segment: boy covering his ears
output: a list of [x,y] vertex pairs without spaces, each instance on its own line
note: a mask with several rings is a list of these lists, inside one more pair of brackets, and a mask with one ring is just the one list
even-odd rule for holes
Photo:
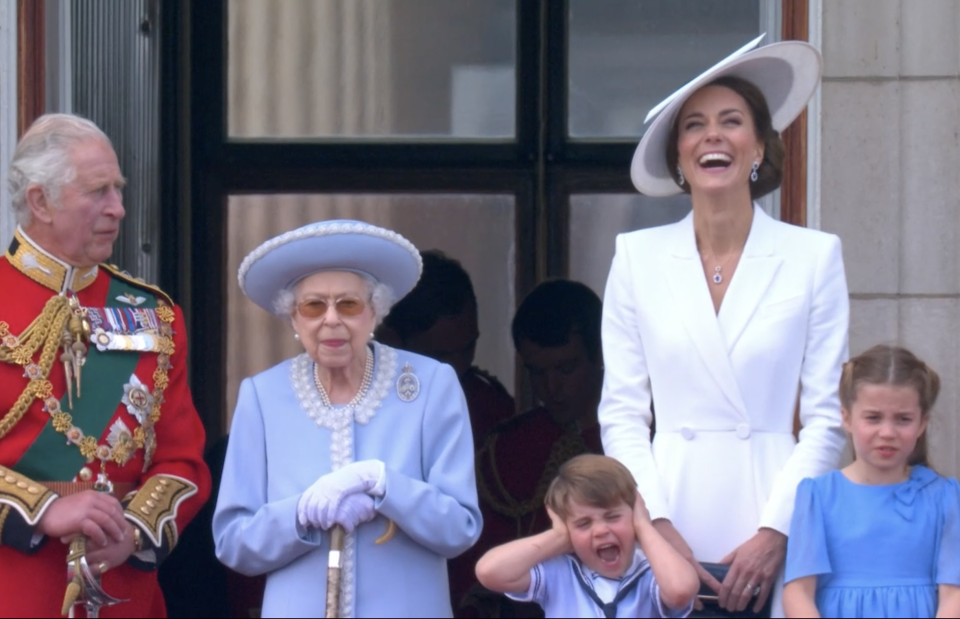
[[693,567],[656,531],[630,472],[616,459],[598,455],[580,455],[563,464],[545,496],[546,508],[553,524],[547,531],[493,548],[476,564],[477,577],[484,586],[520,601],[532,601],[541,605],[547,617],[685,617],[690,613],[700,582]]

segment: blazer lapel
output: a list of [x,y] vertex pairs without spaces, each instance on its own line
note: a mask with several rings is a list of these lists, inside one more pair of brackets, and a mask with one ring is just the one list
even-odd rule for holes
[[737,342],[763,299],[782,263],[782,258],[776,254],[772,220],[759,206],[755,206],[753,221],[742,256],[724,298],[718,317],[719,326],[728,355],[732,353]]
[[729,357],[727,347],[721,333],[718,317],[714,314],[712,302],[696,247],[692,213],[675,227],[677,235],[671,244],[671,254],[665,261],[666,274],[679,316],[704,363],[714,380],[734,408],[746,415],[746,408]]

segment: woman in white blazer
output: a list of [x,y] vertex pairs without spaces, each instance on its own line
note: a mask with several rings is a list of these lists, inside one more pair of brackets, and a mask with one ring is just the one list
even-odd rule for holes
[[[846,359],[849,305],[839,238],[835,236],[782,223],[769,217],[753,200],[778,188],[782,179],[784,148],[779,133],[802,111],[819,82],[820,56],[808,43],[786,42],[756,48],[759,38],[698,77],[650,113],[656,117],[637,149],[630,173],[637,188],[647,195],[664,196],[686,191],[692,195],[693,212],[679,223],[619,235],[606,289],[602,329],[605,377],[599,415],[605,452],[626,464],[638,481],[638,487],[659,530],[693,562],[730,563],[722,583],[698,566],[702,581],[719,593],[719,605],[729,611],[758,610],[772,593],[774,616],[781,616],[782,568],[796,488],[800,481],[836,467],[844,444],[837,390],[842,364]],[[792,433],[796,407],[802,424],[798,442]],[[649,436],[656,407],[656,433]]]

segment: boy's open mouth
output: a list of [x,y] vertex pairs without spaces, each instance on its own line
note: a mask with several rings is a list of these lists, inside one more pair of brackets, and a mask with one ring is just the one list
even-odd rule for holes
[[620,554],[620,550],[618,546],[614,544],[606,544],[597,548],[597,555],[603,563],[609,565],[614,564],[618,561]]

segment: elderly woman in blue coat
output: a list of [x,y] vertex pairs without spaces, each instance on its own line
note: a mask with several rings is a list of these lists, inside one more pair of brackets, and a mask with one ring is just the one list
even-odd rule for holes
[[[454,369],[432,359],[372,342],[372,332],[394,301],[413,289],[422,268],[417,248],[397,233],[357,221],[328,221],[309,225],[268,240],[245,258],[238,273],[242,291],[259,306],[288,320],[305,351],[241,383],[213,525],[217,556],[227,566],[246,575],[267,574],[262,617],[323,617],[331,530],[338,525],[347,533],[341,557],[340,617],[451,616],[445,561],[473,546],[481,530],[474,475],[472,440],[466,404]],[[391,540],[376,544],[386,530],[396,527]]]

